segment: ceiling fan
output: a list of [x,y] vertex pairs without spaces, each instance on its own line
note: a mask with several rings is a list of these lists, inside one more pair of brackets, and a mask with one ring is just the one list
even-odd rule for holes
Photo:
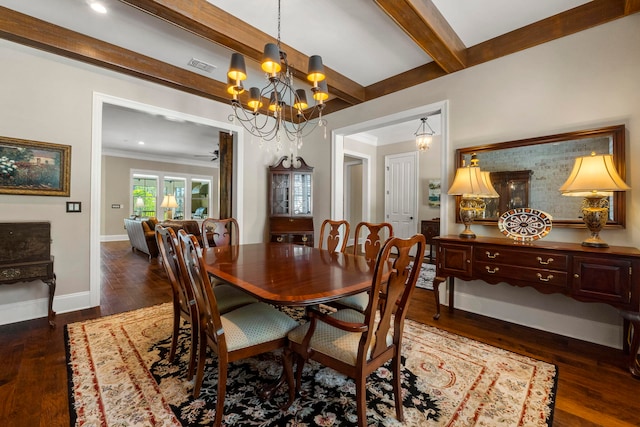
[[194,155],[194,157],[209,157],[211,158],[210,161],[214,161],[218,160],[219,156],[219,150],[217,149],[207,154],[201,155]]

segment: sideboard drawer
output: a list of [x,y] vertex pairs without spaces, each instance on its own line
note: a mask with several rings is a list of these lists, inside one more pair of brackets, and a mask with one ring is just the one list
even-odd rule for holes
[[525,282],[537,287],[553,287],[555,292],[562,292],[562,290],[568,288],[568,275],[566,271],[524,267],[516,264],[502,264],[477,261],[474,264],[474,276],[482,280],[492,283],[502,282],[518,284],[521,282]]
[[503,264],[512,264],[527,267],[529,267],[567,271],[569,263],[567,254],[555,253],[548,251],[539,251],[523,249],[514,250],[502,247],[478,247],[475,251],[475,261],[495,262]]

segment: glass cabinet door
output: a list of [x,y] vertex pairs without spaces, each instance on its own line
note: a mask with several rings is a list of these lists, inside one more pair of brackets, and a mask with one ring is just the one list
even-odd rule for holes
[[307,173],[294,173],[293,176],[294,183],[293,184],[293,210],[292,215],[311,215],[312,209],[311,205],[312,197],[311,191],[312,185],[311,175]]
[[272,173],[271,192],[271,215],[290,215],[290,175],[289,173]]

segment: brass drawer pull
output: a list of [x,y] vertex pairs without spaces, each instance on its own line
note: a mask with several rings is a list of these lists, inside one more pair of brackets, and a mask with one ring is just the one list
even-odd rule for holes
[[486,271],[491,274],[494,274],[499,271],[499,267],[494,267],[496,268],[492,269],[488,266],[485,266]]
[[302,238],[303,243],[304,242],[307,242],[308,238],[308,236],[304,235]]
[[485,252],[488,258],[493,259],[497,258],[500,255],[499,252],[494,252],[496,253],[492,254],[488,251]]
[[554,276],[550,274],[545,278],[543,278],[541,273],[537,273],[537,276],[540,281],[544,282],[548,282],[554,278]]
[[284,238],[283,236],[279,236],[276,238],[277,242],[281,242],[279,243],[283,242]]
[[554,260],[553,258],[548,258],[545,262],[541,257],[537,257],[537,261],[542,265],[547,265],[551,264]]

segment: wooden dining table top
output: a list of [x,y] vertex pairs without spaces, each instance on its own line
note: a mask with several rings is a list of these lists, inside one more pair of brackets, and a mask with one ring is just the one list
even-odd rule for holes
[[259,299],[272,304],[301,306],[325,303],[342,297],[359,293],[370,289],[375,265],[375,261],[368,261],[363,257],[338,252],[333,254],[326,250],[301,245],[281,243],[257,243],[223,247],[203,248],[202,250],[207,272],[251,294]]

